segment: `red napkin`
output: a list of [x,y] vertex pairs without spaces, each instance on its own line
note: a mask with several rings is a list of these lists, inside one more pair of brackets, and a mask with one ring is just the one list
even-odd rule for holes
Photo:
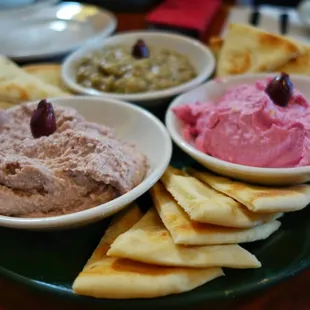
[[148,23],[155,24],[166,25],[172,27],[188,29],[197,31],[201,37],[209,25],[212,19],[221,5],[222,0],[164,0],[164,2],[157,7],[151,12],[147,15],[146,20]]

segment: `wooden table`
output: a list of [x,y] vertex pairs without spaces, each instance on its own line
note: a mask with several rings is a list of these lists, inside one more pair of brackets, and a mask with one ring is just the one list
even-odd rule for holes
[[[217,305],[217,309],[244,310],[310,310],[310,269],[293,278],[288,280],[254,296],[232,301],[229,304]],[[7,280],[0,278],[0,310],[19,310],[23,309],[40,310],[81,310],[85,310],[85,307],[77,306],[67,303],[49,295],[33,292],[22,286]],[[119,25],[118,31],[142,29],[145,28],[144,19],[144,14],[118,14]],[[203,40],[207,43],[209,36],[218,34],[227,15],[229,10],[229,6],[223,6],[212,22]],[[190,310],[199,310],[206,309],[208,306],[201,306]]]

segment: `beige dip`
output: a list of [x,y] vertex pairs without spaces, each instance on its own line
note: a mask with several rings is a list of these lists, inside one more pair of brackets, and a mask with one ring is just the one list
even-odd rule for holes
[[37,105],[22,105],[9,110],[0,110],[0,215],[23,217],[41,217],[66,214],[91,208],[100,204],[111,200],[129,191],[142,181],[147,171],[147,158],[132,145],[118,139],[110,128],[87,121],[73,109],[54,106],[57,125],[57,129],[55,133],[49,136],[36,139],[32,137],[29,124],[31,115]]

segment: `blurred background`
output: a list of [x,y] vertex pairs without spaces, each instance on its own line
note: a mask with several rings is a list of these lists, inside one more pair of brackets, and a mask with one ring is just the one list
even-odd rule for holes
[[[140,12],[147,11],[151,9],[165,0],[81,0],[77,2],[80,2],[94,4],[116,12]],[[223,0],[223,2],[228,4],[261,5],[267,4],[293,7],[298,5],[301,0],[235,0],[237,1],[229,0]],[[205,0],[206,2],[213,0]]]
[[[75,2],[87,3],[88,4],[93,4],[115,12],[145,12],[150,10],[155,7],[159,4],[167,0],[75,0]],[[231,4],[248,5],[258,6],[267,4],[270,5],[293,7],[297,6],[302,0],[222,0],[223,3]],[[2,7],[7,6],[11,6],[23,3],[23,4],[35,2],[37,0],[0,0],[0,12]],[[205,0],[205,2],[210,2],[214,0]]]

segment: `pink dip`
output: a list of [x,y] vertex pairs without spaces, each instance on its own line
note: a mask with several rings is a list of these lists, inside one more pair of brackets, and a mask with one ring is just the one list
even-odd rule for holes
[[184,105],[174,108],[174,113],[184,124],[184,138],[199,150],[214,157],[234,163],[259,167],[293,167],[310,165],[310,104],[298,90],[295,89],[287,107],[276,106],[264,91],[267,81],[259,81],[252,85],[241,85],[230,89],[220,98],[213,102],[197,103]]
[[37,105],[21,105],[8,111],[0,110],[0,215],[26,217],[40,217],[65,214],[88,209],[113,199],[129,191],[142,181],[147,171],[147,158],[133,146],[117,138],[112,129],[102,125],[88,122],[73,109],[54,106],[57,125],[57,131],[50,136],[34,139],[30,130],[30,118]]

